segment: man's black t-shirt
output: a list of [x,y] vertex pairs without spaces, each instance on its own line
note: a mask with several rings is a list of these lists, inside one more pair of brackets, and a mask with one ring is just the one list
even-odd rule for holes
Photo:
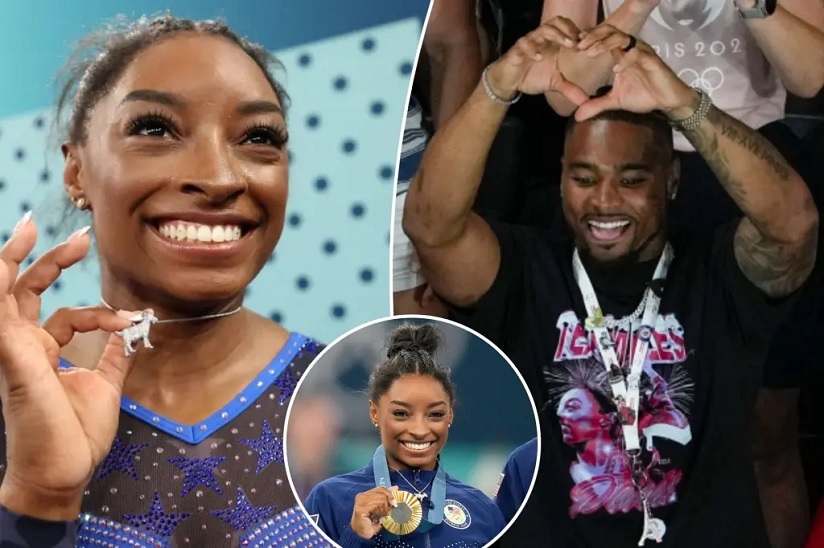
[[[750,439],[752,410],[771,333],[788,304],[766,298],[741,272],[732,251],[736,222],[721,227],[708,242],[673,243],[674,253],[643,373],[638,421],[648,477],[647,495],[655,516],[666,521],[667,531],[661,547],[757,547],[768,546],[754,476]],[[631,482],[628,461],[621,448],[621,431],[602,360],[592,337],[583,327],[584,305],[571,269],[572,243],[525,227],[493,226],[501,246],[501,266],[493,286],[470,311],[456,311],[456,319],[481,332],[502,348],[520,370],[539,407],[543,442],[539,475],[526,508],[502,540],[502,546],[527,546],[539,539],[550,547],[637,547],[643,521],[639,500]],[[590,262],[584,262],[605,314],[621,318],[636,309],[658,260],[615,268],[600,268]],[[634,333],[612,332],[617,352],[627,368],[635,341]]]

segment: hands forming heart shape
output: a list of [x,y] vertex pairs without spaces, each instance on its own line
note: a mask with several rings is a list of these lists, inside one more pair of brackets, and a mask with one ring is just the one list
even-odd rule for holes
[[[497,96],[504,98],[512,97],[519,92],[530,95],[541,94],[551,91],[558,92],[578,107],[574,117],[580,122],[607,110],[624,110],[640,113],[660,111],[666,114],[689,107],[694,104],[697,94],[671,70],[649,45],[605,23],[587,32],[580,31],[571,20],[562,17],[555,17],[523,37],[489,68],[487,75],[489,85]],[[592,58],[607,54],[612,56],[614,77],[611,91],[604,96],[592,98],[582,89],[563,75],[559,67],[559,55],[564,51],[574,51]]]

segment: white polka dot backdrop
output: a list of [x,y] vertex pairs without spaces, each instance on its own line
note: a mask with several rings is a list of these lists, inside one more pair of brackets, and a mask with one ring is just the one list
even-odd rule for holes
[[[288,119],[291,158],[290,195],[284,234],[271,260],[250,287],[245,304],[251,308],[282,323],[288,328],[328,342],[358,324],[389,314],[389,237],[394,171],[408,85],[420,31],[420,21],[408,19],[277,52],[287,71],[278,75],[292,99]],[[42,232],[33,259],[68,234],[59,221],[63,210],[62,157],[47,141],[51,128],[51,111],[47,109],[0,119],[0,238],[5,241],[18,218],[31,208]],[[43,315],[48,315],[59,307],[96,303],[99,298],[98,264],[92,253],[84,262],[64,272],[62,278],[43,295]]]

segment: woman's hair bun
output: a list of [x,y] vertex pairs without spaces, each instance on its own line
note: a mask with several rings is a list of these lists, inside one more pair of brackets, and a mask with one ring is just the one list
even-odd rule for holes
[[390,337],[387,354],[387,358],[391,359],[402,351],[415,352],[424,351],[430,354],[434,354],[437,350],[440,343],[440,336],[434,325],[430,323],[418,325],[407,323],[394,329]]

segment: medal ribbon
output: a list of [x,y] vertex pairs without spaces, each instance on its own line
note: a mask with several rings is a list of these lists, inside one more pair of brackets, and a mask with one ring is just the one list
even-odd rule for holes
[[[431,506],[424,514],[424,518],[414,532],[427,532],[443,521],[446,493],[446,480],[444,468],[439,464],[432,486],[430,501]],[[390,489],[391,483],[384,447],[379,445],[372,458],[372,462],[375,485]],[[381,534],[384,539],[388,541],[396,540],[400,537],[382,529]]]

